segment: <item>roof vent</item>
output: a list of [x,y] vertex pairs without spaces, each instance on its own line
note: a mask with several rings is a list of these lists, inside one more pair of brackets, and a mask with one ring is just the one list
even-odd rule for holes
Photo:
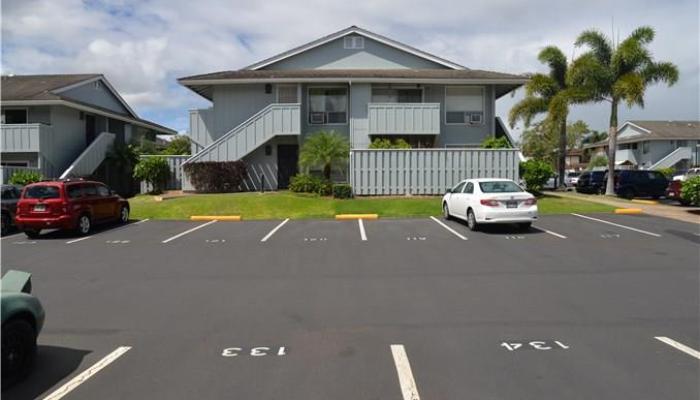
[[363,49],[364,47],[364,37],[360,36],[348,36],[344,37],[344,48],[347,49]]

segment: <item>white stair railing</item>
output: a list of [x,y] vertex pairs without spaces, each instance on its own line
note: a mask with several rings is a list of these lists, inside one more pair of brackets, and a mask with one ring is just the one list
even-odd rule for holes
[[649,170],[655,170],[661,168],[665,168],[672,167],[679,162],[687,159],[691,159],[692,155],[691,147],[679,147],[658,161],[649,168]]
[[64,179],[72,177],[81,177],[91,175],[99,166],[104,160],[116,137],[114,133],[102,132],[74,161],[63,173],[59,179]]

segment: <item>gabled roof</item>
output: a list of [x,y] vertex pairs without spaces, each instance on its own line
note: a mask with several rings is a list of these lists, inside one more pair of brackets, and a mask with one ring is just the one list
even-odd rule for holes
[[102,74],[53,74],[49,75],[6,75],[1,77],[2,89],[1,99],[4,101],[41,100],[73,100],[61,95],[60,93],[82,85],[96,81],[100,81],[107,87],[110,92],[121,104],[129,113],[131,117],[138,118],[138,116]]
[[620,142],[624,143],[627,142],[643,140],[700,140],[700,121],[666,121],[644,120],[631,120],[624,123],[620,128],[618,132],[627,126],[631,126],[636,131],[641,134],[630,137],[620,138]]
[[[130,122],[168,134],[176,134],[176,131],[153,122],[140,118],[121,97],[102,74],[53,74],[49,75],[10,75],[2,76],[0,80],[1,100],[3,105],[14,106],[41,105],[62,105],[124,121]],[[121,113],[92,104],[85,103],[61,94],[73,88],[98,80],[102,82],[127,110],[129,114]]]
[[294,48],[276,55],[243,68],[247,70],[256,70],[304,52],[350,34],[360,35],[374,40],[389,46],[444,66],[453,69],[461,70],[466,69],[465,67],[450,61],[423,51],[413,47],[353,25],[349,27]]

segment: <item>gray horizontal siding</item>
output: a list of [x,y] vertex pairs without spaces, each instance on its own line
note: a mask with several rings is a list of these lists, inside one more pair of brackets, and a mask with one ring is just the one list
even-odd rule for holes
[[424,195],[434,195],[441,194],[461,180],[471,178],[484,178],[488,177],[518,180],[519,169],[518,149],[422,149],[400,150],[356,150],[351,151],[349,176],[355,195],[401,195],[405,194]]
[[368,103],[369,135],[406,134],[432,134],[436,135],[440,133],[440,103]]

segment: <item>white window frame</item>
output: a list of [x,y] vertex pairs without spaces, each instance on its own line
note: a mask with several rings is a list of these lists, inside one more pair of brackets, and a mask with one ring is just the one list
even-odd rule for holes
[[[389,85],[372,85],[370,89],[370,100],[373,104],[372,98],[374,89],[393,89],[400,90],[404,89],[419,90],[421,91],[421,103],[402,103],[398,102],[394,103],[386,103],[389,104],[425,104],[425,87],[421,86],[421,87],[412,86],[408,85],[395,86]],[[381,104],[380,102],[375,104]]]
[[[307,115],[306,120],[308,125],[317,126],[341,126],[348,125],[350,119],[349,114],[350,92],[350,88],[345,85],[319,85],[315,86],[307,86],[307,111]],[[337,88],[342,88],[346,90],[346,97],[347,97],[345,110],[346,116],[346,121],[343,123],[322,123],[324,124],[312,123],[310,121],[310,115],[311,111],[310,102],[311,99],[310,94],[311,89],[335,89]]]
[[280,87],[284,86],[289,87],[294,87],[296,92],[297,100],[295,103],[283,103],[286,104],[297,104],[301,102],[300,97],[299,84],[277,84],[276,87],[276,103],[280,103],[279,91]]
[[353,50],[360,50],[364,49],[364,37],[360,35],[349,35],[343,37],[343,45],[344,49]]
[[[5,107],[2,109],[2,113],[1,118],[2,119],[1,123],[5,125],[5,112],[9,110],[15,111],[16,110],[24,110],[25,112],[25,120],[26,120],[25,124],[29,124],[29,108],[27,107],[15,107],[9,106],[11,107]],[[13,124],[16,125],[23,125],[21,124]]]
[[[445,85],[444,90],[444,96],[443,100],[444,104],[444,111],[443,115],[445,123],[445,125],[453,126],[484,126],[486,118],[485,119],[486,109],[486,86],[468,85]],[[465,122],[459,123],[451,123],[447,122],[447,92],[448,88],[455,88],[457,87],[477,88],[481,89],[482,95],[482,119],[481,123],[470,123],[469,118],[465,118]]]

